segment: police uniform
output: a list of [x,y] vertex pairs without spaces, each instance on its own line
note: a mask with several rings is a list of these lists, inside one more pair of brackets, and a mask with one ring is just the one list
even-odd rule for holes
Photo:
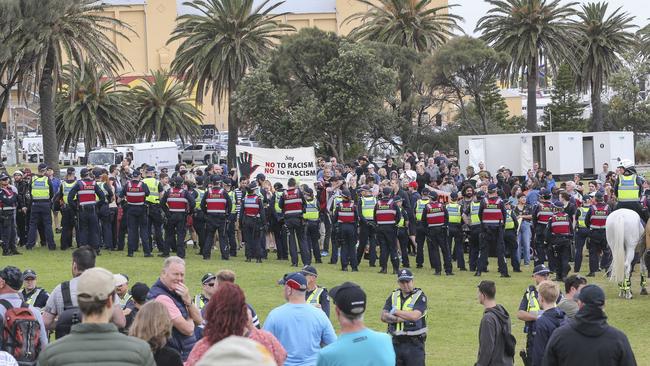
[[298,251],[300,251],[301,259],[303,264],[307,265],[311,264],[311,253],[304,245],[304,238],[303,215],[305,208],[305,202],[301,191],[290,183],[288,188],[282,195],[279,200],[279,206],[282,210],[288,238],[287,242],[292,266],[298,266]]
[[505,219],[503,239],[506,250],[509,252],[511,259],[511,264],[514,272],[521,272],[520,266],[519,253],[519,249],[517,240],[518,221],[513,209],[506,209],[506,214]]
[[68,203],[76,205],[78,212],[78,216],[79,234],[77,238],[77,242],[78,246],[87,245],[93,247],[98,254],[100,249],[99,230],[99,226],[97,212],[97,202],[102,201],[106,199],[103,191],[98,186],[95,181],[88,176],[88,170],[82,169],[81,173],[82,179],[75,184],[68,195]]
[[103,182],[99,181],[99,176],[101,175],[101,171],[94,173],[96,180],[96,185],[101,189],[105,196],[105,200],[100,201],[98,196],[96,196],[97,206],[97,214],[100,232],[100,238],[104,248],[112,251],[114,247],[113,240],[113,229],[111,221],[111,213],[108,205],[113,202],[114,198],[113,189],[109,186],[111,182]]
[[200,206],[204,196],[206,192],[206,190],[202,188],[204,185],[205,181],[203,176],[198,176],[197,179],[197,186],[193,188],[190,192],[195,201],[195,205],[194,209],[192,222],[192,226],[197,235],[198,242],[198,246],[201,254],[202,254],[206,244],[206,218],[204,213]]
[[430,189],[426,188],[422,191],[423,196],[416,200],[414,207],[415,227],[416,256],[416,268],[423,268],[424,258],[424,244],[427,237],[427,227],[423,220],[423,211],[426,206],[430,201],[428,194]]
[[462,206],[452,197],[453,200],[446,205],[446,209],[448,217],[448,247],[453,254],[452,257],[455,257],[457,264],[459,270],[464,271],[466,270],[466,266],[464,256],[464,245],[462,223]]
[[148,186],[137,179],[141,175],[136,169],[133,173],[133,179],[127,182],[124,189],[121,194],[126,200],[127,208],[128,244],[128,256],[133,258],[133,254],[138,248],[138,239],[141,240],[145,257],[152,257],[151,249],[145,205],[146,198],[149,194]]
[[[399,248],[401,253],[401,261],[402,267],[410,268],[409,252],[408,254],[410,241],[409,234],[410,219],[409,218],[408,210],[402,206],[400,212],[399,219],[397,223],[397,239],[399,244]],[[400,196],[395,196],[393,201],[397,202],[402,200]]]
[[[526,290],[520,303],[518,310],[533,313],[538,313],[542,310],[538,300],[538,294],[536,286],[530,285]],[[526,354],[521,356],[528,360],[524,365],[532,365],[532,355],[533,341],[535,333],[535,329],[536,321],[526,321],[524,327],[524,332],[526,335]],[[543,268],[548,272],[542,264]]]
[[[40,287],[35,287],[34,289],[30,290],[23,288],[20,293],[20,294],[27,305],[33,306],[40,309],[44,308],[49,298],[49,295],[47,291]],[[29,279],[37,279],[37,273],[31,269],[28,269],[23,272],[23,278],[25,281]]]
[[58,199],[62,202],[61,207],[61,228],[62,226],[61,235],[61,249],[64,250],[72,247],[73,233],[76,227],[76,212],[72,205],[70,205],[68,200],[69,194],[72,189],[76,184],[76,179],[67,179],[61,182],[57,199]]
[[276,245],[277,260],[287,260],[289,255],[286,241],[288,240],[286,227],[284,224],[284,216],[281,208],[279,204],[280,200],[284,193],[284,190],[279,183],[276,189],[270,200],[270,205],[272,213],[269,218],[271,231],[273,232]]
[[[563,211],[559,211],[552,216],[547,225],[545,233],[549,251],[549,266],[551,270],[556,272],[556,280],[561,281],[567,276],[569,269],[570,250],[571,248],[570,243],[573,236],[573,228],[572,217]],[[561,210],[561,206],[556,205],[556,209]]]
[[239,218],[242,229],[242,239],[246,244],[246,261],[249,262],[254,258],[261,263],[264,252],[262,245],[261,236],[263,236],[263,232],[266,220],[263,199],[255,193],[257,187],[257,183],[250,183],[247,189],[247,193],[243,200]]
[[535,207],[532,214],[533,224],[535,228],[535,246],[536,256],[534,264],[536,265],[543,264],[546,260],[545,235],[547,223],[553,215],[553,209],[552,205],[548,200],[550,197],[550,193],[545,189],[540,190],[540,199],[538,203]]
[[[374,196],[370,195],[371,196],[362,196],[359,198],[357,207],[359,212],[359,245],[357,249],[357,261],[359,264],[364,257],[364,254],[367,246],[368,247],[369,261],[370,267],[375,267],[377,258],[376,249],[376,236],[375,229],[376,223],[374,220],[374,208],[378,200]],[[368,186],[362,187],[362,191],[368,191]]]
[[[148,222],[147,230],[151,243],[155,242],[159,252],[164,253],[165,251],[164,246],[166,245],[163,238],[163,214],[160,202],[161,193],[164,191],[163,187],[159,180],[152,176],[142,179],[142,183],[147,186],[150,194],[146,196],[145,203],[146,214]],[[155,171],[155,167],[149,165],[146,170],[148,174],[154,175]],[[153,235],[153,242],[151,240]]]
[[642,192],[643,179],[637,175],[635,170],[633,168],[627,167],[623,175],[620,175],[614,188],[614,193],[617,197],[617,201],[616,209],[623,208],[631,209],[637,213],[645,223],[647,218],[641,207],[640,199]]
[[[476,273],[477,276],[486,270],[490,244],[495,244],[497,255],[498,270],[502,277],[509,277],[507,265],[505,259],[505,249],[503,235],[503,229],[505,222],[506,213],[503,201],[496,195],[485,198],[480,204],[479,213],[481,224],[483,237],[480,244],[479,264]],[[489,192],[496,192],[496,185],[490,185]]]
[[465,214],[469,219],[469,271],[483,271],[487,268],[479,268],[479,254],[482,240],[481,229],[481,221],[479,213],[483,196],[482,197],[483,191],[478,191],[475,198],[468,204],[466,208]]
[[228,241],[228,245],[230,252],[230,257],[236,257],[239,245],[237,241],[235,230],[237,224],[238,212],[239,207],[240,203],[237,198],[237,194],[233,186],[233,181],[229,178],[224,179],[224,184],[230,186],[230,189],[227,193],[231,203],[231,206],[226,229],[226,234]]
[[216,233],[218,233],[219,239],[219,246],[222,260],[229,260],[230,249],[228,247],[228,241],[226,237],[226,227],[229,214],[232,207],[230,198],[226,191],[220,186],[221,182],[220,178],[213,178],[213,186],[208,189],[202,199],[200,206],[205,215],[206,223],[206,241],[202,253],[204,259],[209,259],[211,255],[211,251],[214,243]]
[[[53,188],[49,178],[46,176],[39,174],[32,178],[29,188],[31,199],[29,223],[29,228],[27,238],[26,247],[29,251],[35,246],[37,230],[40,224],[43,228],[45,239],[50,250],[55,250],[56,246],[54,240],[52,227],[51,206],[51,201],[54,195]],[[41,164],[37,167],[41,172],[47,169],[46,164]]]
[[160,201],[160,204],[167,218],[165,226],[165,249],[164,254],[169,254],[169,250],[176,250],[176,254],[181,258],[185,258],[185,241],[187,216],[192,214],[195,207],[195,200],[188,191],[182,188],[182,177],[179,182],[175,182],[174,187],[165,192]]
[[610,212],[608,205],[602,201],[602,196],[597,195],[596,203],[591,206],[585,218],[585,224],[589,229],[589,241],[587,245],[589,256],[589,272],[588,276],[592,276],[599,271],[600,267],[607,268],[611,260],[611,251],[608,245],[605,230],[607,218]]
[[586,218],[589,212],[591,207],[587,203],[588,196],[584,198],[585,202],[576,212],[576,224],[575,241],[574,264],[574,272],[580,272],[582,263],[584,246],[590,234],[590,230],[586,223]]
[[[344,200],[340,193],[333,193],[336,194],[332,197],[332,201],[331,212],[332,218],[331,241],[332,246],[331,250],[330,264],[336,264],[338,260],[340,245],[339,247],[340,239],[336,236],[340,234],[340,229],[338,224],[336,220],[334,220],[334,213],[339,204]],[[356,259],[356,252],[355,257]]]
[[0,238],[2,241],[3,256],[13,255],[18,253],[16,246],[16,231],[15,216],[18,198],[16,193],[11,188],[8,183],[9,181],[9,176],[5,173],[0,173],[0,180],[7,182],[7,186],[0,189]]
[[427,228],[427,234],[428,250],[430,265],[435,271],[435,275],[440,275],[442,270],[440,252],[442,252],[444,263],[445,273],[449,275],[453,274],[452,269],[451,257],[448,245],[447,225],[448,219],[448,215],[445,206],[437,200],[437,196],[434,191],[430,201],[426,205],[422,214],[422,222]]
[[305,192],[311,195],[311,199],[305,199],[305,212],[303,215],[304,220],[306,221],[305,236],[307,240],[305,247],[313,253],[316,263],[322,263],[319,241],[320,237],[320,216],[319,203],[313,196],[313,190],[310,188]]
[[[336,235],[332,235],[336,240],[341,252],[341,267],[343,271],[348,271],[348,263],[354,271],[358,271],[358,257],[354,250],[356,244],[357,236],[358,212],[356,206],[349,196],[350,192],[342,192],[341,197],[342,200],[337,204],[334,211],[333,220],[335,224]],[[332,253],[334,255],[334,246]]]
[[329,319],[330,313],[330,305],[328,293],[327,289],[323,287],[318,286],[312,291],[307,290],[305,293],[306,299],[306,303],[314,306],[319,305],[321,310],[326,314]]
[[380,255],[380,273],[387,273],[387,267],[388,257],[390,256],[391,262],[393,269],[393,273],[396,274],[399,268],[399,259],[397,253],[397,229],[396,225],[401,214],[400,210],[390,197],[390,189],[385,187],[381,198],[377,203],[374,209],[374,220],[376,223],[376,238],[381,250]]

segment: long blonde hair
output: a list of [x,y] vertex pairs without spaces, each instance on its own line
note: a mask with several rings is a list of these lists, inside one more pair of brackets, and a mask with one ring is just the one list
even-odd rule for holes
[[154,301],[150,301],[143,306],[137,314],[128,334],[148,342],[154,354],[158,350],[164,347],[171,334],[172,324],[170,317],[166,308],[163,304]]

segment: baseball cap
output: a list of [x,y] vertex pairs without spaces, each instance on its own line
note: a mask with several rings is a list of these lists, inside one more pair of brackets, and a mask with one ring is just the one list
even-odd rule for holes
[[40,163],[38,166],[38,171],[48,170],[46,169],[48,168],[47,164],[43,163]]
[[26,269],[23,273],[23,280],[32,279],[38,278],[37,277],[37,275],[35,271],[31,269]]
[[398,273],[398,281],[409,281],[413,279],[414,277],[412,272],[408,269],[401,269]]
[[491,191],[492,192],[496,190],[497,188],[496,184],[492,183],[493,184],[489,184],[488,187],[488,191]]
[[144,303],[146,300],[146,298],[150,289],[149,288],[146,284],[139,282],[137,282],[132,286],[130,291],[131,295],[135,302],[140,303]]
[[410,182],[409,181],[408,186],[413,188],[417,188],[418,186],[417,182],[413,181],[414,182]]
[[218,364],[233,366],[275,366],[276,363],[273,357],[263,345],[249,338],[232,335],[211,346],[196,365],[199,366],[210,366]]
[[146,171],[149,172],[155,172],[156,168],[153,166],[147,166]]
[[216,275],[215,275],[212,273],[207,273],[202,277],[201,282],[204,285],[213,280],[216,279]]
[[115,291],[114,280],[114,275],[109,271],[100,267],[94,267],[83,272],[79,277],[77,287],[78,301],[82,302],[85,301],[100,301],[105,300]]
[[334,287],[329,291],[329,295],[337,307],[344,313],[351,316],[362,314],[366,308],[366,294],[359,285],[351,282],[344,282],[343,284]]
[[3,173],[0,173],[0,180],[5,180],[9,179],[9,174],[8,176],[5,172],[1,172]]
[[282,279],[277,282],[281,285],[286,285],[296,290],[303,291],[307,290],[307,281],[305,277],[302,273],[298,272],[294,272],[290,273],[286,273]]
[[583,287],[577,295],[577,299],[585,304],[599,306],[603,306],[605,303],[605,294],[603,290],[597,285],[591,284]]
[[8,286],[17,291],[22,287],[23,281],[23,274],[18,267],[11,266],[7,266],[0,271],[0,277],[6,282]]
[[259,173],[258,175],[257,173],[256,179],[259,180],[265,180],[266,178],[264,174],[263,173]]
[[301,272],[304,276],[308,276],[309,275],[317,277],[318,275],[316,268],[310,265],[306,265],[302,268]]
[[544,264],[540,264],[536,266],[535,266],[533,271],[533,275],[547,275],[551,272]]
[[114,285],[117,287],[125,284],[128,283],[128,279],[125,275],[121,274],[115,274],[114,277]]

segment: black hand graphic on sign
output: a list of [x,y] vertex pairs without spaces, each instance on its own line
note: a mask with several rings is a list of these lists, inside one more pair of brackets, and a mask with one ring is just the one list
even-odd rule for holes
[[237,159],[237,161],[239,168],[240,177],[245,176],[250,177],[251,173],[255,171],[260,165],[253,165],[252,158],[253,160],[253,154],[246,152],[242,152]]

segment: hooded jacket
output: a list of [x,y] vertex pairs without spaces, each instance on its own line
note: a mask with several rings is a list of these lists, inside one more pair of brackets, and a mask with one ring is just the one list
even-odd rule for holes
[[564,311],[558,308],[552,308],[543,312],[536,322],[536,332],[533,341],[532,353],[531,357],[533,366],[541,366],[546,346],[550,338],[554,331],[566,322],[566,315]]
[[637,364],[629,342],[624,333],[607,324],[607,317],[600,307],[586,304],[576,315],[575,319],[569,320],[567,324],[562,326],[553,332],[546,349],[542,365],[547,366],[563,365],[578,366],[636,366]]
[[505,308],[501,305],[496,305],[495,307],[486,309],[480,324],[479,333],[479,343],[478,358],[475,366],[513,366],[513,358],[505,355],[505,345],[504,332],[511,333],[511,323],[509,315]]

